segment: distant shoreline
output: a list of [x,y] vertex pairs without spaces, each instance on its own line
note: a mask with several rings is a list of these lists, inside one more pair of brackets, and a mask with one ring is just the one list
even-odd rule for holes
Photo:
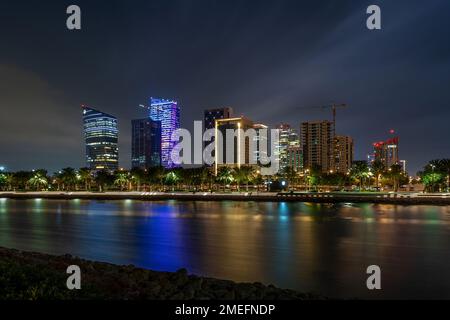
[[93,200],[123,200],[160,201],[172,200],[187,201],[247,201],[270,202],[301,202],[324,203],[367,203],[388,204],[411,205],[450,205],[450,194],[433,194],[399,193],[395,194],[385,193],[344,192],[324,193],[290,193],[244,192],[238,193],[218,193],[198,192],[194,193],[180,192],[106,192],[102,193],[88,192],[0,192],[0,198],[13,199],[36,199],[40,198],[45,199],[70,200],[74,199]]

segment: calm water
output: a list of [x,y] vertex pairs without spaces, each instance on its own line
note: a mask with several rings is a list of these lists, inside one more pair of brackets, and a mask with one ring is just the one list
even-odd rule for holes
[[[12,200],[0,199],[0,246],[57,254],[69,253],[90,259],[122,264],[132,264],[155,270],[174,271],[183,267],[196,274],[240,281],[256,281],[299,290],[319,292],[333,297],[390,298],[450,298],[450,207],[373,205],[367,204],[324,205],[303,203],[209,202],[182,202],[172,201],[150,202],[131,201],[33,200]],[[382,270],[382,290],[375,292],[366,290],[366,266],[378,264]]]

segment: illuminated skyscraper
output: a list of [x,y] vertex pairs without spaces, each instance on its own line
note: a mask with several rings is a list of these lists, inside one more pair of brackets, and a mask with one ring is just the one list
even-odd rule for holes
[[354,156],[354,146],[353,139],[348,136],[335,136],[334,149],[334,154],[335,172],[347,174],[350,169],[352,165]]
[[137,120],[132,120],[132,167],[135,168],[147,169],[151,167],[156,167],[161,165],[161,121],[154,121],[150,119],[139,119]]
[[301,132],[304,161],[304,165],[306,169],[310,169],[316,166],[320,167],[323,172],[328,172],[334,170],[334,131],[333,122],[325,120],[322,121],[308,122],[301,123]]
[[387,140],[373,143],[374,151],[374,160],[380,161],[384,164],[386,168],[390,168],[393,164],[399,164],[400,159],[399,158],[398,148],[399,142],[399,137],[394,137]]
[[102,170],[104,169],[113,171],[118,169],[118,136],[117,119],[113,116],[82,105],[83,115],[84,132],[86,151],[86,157],[87,167],[94,170]]
[[253,156],[254,162],[259,165],[261,165],[261,160],[264,159],[263,161],[268,161],[266,160],[270,151],[268,147],[268,126],[263,124],[258,123],[253,125],[253,129],[255,130],[256,134],[253,138],[255,142],[256,150],[253,150],[254,155]]
[[180,128],[180,108],[177,102],[173,100],[159,99],[151,98],[150,105],[150,117],[152,120],[161,122],[161,165],[167,168],[172,168],[176,166],[171,156],[171,153],[177,142],[171,140],[172,135],[176,130]]
[[289,146],[287,149],[287,167],[291,167],[294,171],[299,172],[303,171],[303,151],[301,147],[296,145],[297,146]]
[[288,147],[300,147],[300,141],[298,131],[294,129],[288,124],[281,124],[276,127],[279,131],[279,145],[276,149],[277,156],[279,157],[280,165],[280,169],[285,169],[288,165],[289,160],[288,159]]

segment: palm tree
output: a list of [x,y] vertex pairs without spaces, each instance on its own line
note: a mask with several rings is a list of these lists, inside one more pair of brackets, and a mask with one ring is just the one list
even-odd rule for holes
[[180,178],[178,174],[174,171],[171,171],[167,173],[165,177],[165,183],[172,186],[172,191],[174,191],[174,188],[176,184],[180,181]]
[[3,190],[3,186],[6,186],[7,184],[7,175],[3,173],[0,173],[0,188],[1,186]]
[[446,158],[448,159],[441,159],[439,162],[439,167],[446,176],[447,178],[447,192],[450,192],[450,159]]
[[160,166],[160,167],[153,168],[153,170],[154,178],[157,183],[160,187],[161,188],[163,187],[164,181],[166,175],[166,171],[164,167]]
[[434,192],[435,192],[437,188],[435,187],[439,187],[439,186],[443,180],[443,177],[441,173],[437,172],[429,172],[425,173],[420,171],[419,176],[421,176],[422,181],[425,186],[425,191]]
[[66,190],[71,190],[71,188],[76,184],[77,178],[76,170],[70,167],[66,167],[68,168],[63,168],[60,174],[60,177],[63,184],[63,189]]
[[203,190],[206,183],[209,183],[209,189],[213,188],[212,187],[213,177],[211,170],[207,166],[203,166],[200,170],[199,176],[200,180],[200,189]]
[[370,175],[369,169],[366,161],[355,161],[350,171],[351,176],[359,181],[360,189],[361,191],[363,188],[365,179],[366,179],[371,176]]
[[379,186],[379,180],[381,175],[385,172],[386,168],[383,162],[379,160],[375,160],[372,164],[371,168],[374,175],[375,175],[376,187],[378,190]]
[[114,184],[119,186],[121,191],[124,191],[127,187],[128,184],[130,180],[129,177],[128,172],[122,171],[118,171],[115,173],[115,177]]
[[264,180],[262,175],[258,172],[257,173],[254,178],[253,181],[254,185],[256,185],[256,189],[258,193],[259,192],[260,186],[265,183],[263,182],[266,180]]
[[401,165],[397,164],[393,164],[389,169],[389,176],[392,178],[393,182],[394,191],[397,192],[399,188],[400,180],[403,174],[403,169]]
[[110,185],[114,182],[114,178],[110,173],[109,171],[105,170],[100,170],[102,171],[98,171],[95,176],[95,181],[97,184],[99,188],[99,191],[102,192]]
[[13,190],[14,176],[12,173],[3,174],[5,175],[5,183],[7,187],[7,190]]
[[145,171],[140,168],[132,168],[130,172],[130,177],[131,175],[130,181],[136,185],[136,190],[139,191],[140,191],[142,182],[145,180]]
[[240,185],[244,183],[245,183],[247,177],[246,176],[246,172],[244,168],[245,167],[234,168],[233,174],[234,182],[236,183],[238,192],[240,192]]
[[290,188],[293,189],[297,181],[298,176],[298,172],[291,166],[287,166],[284,171],[284,175],[286,178],[288,182]]
[[32,176],[33,176],[34,172],[22,171],[18,171],[13,174],[13,181],[14,189],[25,190],[29,189],[28,188],[28,182]]
[[88,168],[80,168],[78,172],[78,174],[81,180],[84,181],[86,191],[90,191],[91,187],[91,184],[93,179],[92,174],[92,170]]
[[218,182],[219,182],[223,183],[224,193],[226,189],[226,185],[232,183],[234,180],[233,170],[231,168],[227,167],[222,167],[218,170],[217,177]]
[[37,170],[33,176],[28,180],[28,184],[31,186],[32,186],[37,190],[42,190],[42,188],[48,185],[48,180],[46,174],[48,173],[44,170]]

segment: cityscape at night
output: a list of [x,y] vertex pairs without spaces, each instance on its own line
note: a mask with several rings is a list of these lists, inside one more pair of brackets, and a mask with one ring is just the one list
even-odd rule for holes
[[447,272],[450,261],[450,111],[448,107],[450,75],[450,2],[443,0],[355,1],[231,0],[74,1],[0,1],[0,33],[3,40],[0,61],[0,300],[137,300],[154,307],[171,319],[212,318],[222,315],[291,318],[299,300],[450,300],[450,278]]

